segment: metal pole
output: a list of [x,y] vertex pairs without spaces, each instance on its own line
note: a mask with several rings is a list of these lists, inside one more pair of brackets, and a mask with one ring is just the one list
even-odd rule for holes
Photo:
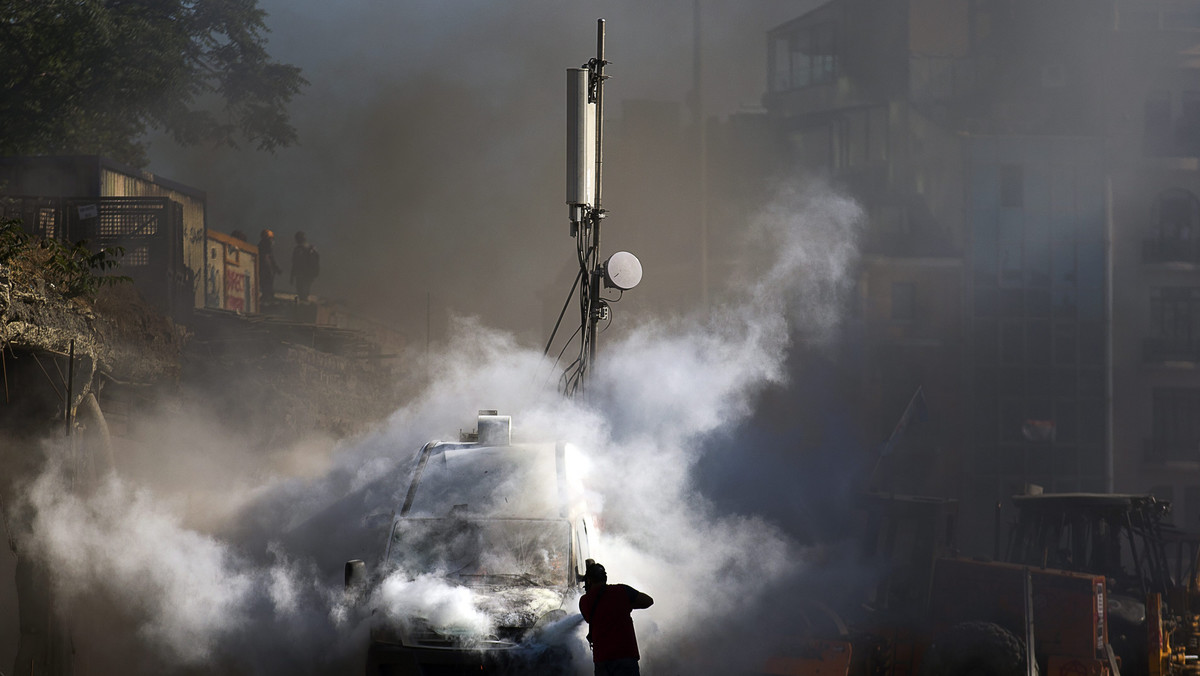
[[708,159],[707,136],[707,126],[705,120],[702,91],[702,29],[700,0],[694,0],[693,73],[693,121],[696,126],[699,137],[699,192],[700,262],[701,309],[707,313],[709,302],[709,238],[707,212],[707,163]]
[[993,555],[993,560],[999,561],[1001,554],[1001,537],[1002,519],[1001,514],[1002,506],[1002,502],[997,500],[995,504],[994,513]]
[[427,380],[430,378],[432,372],[431,357],[431,292],[427,290],[426,309],[426,338],[425,353],[424,368]]
[[3,371],[3,375],[5,398],[6,403],[11,403],[9,393],[7,373],[7,368],[5,352],[7,345],[6,343],[0,343],[0,367]]
[[[594,209],[597,213],[601,213],[602,178],[603,174],[603,92],[605,57],[605,20],[601,18],[597,22],[596,104],[596,184]],[[599,245],[599,217],[596,219],[596,244]]]
[[594,362],[597,338],[597,327],[600,316],[600,295],[601,285],[599,259],[601,221],[604,216],[602,207],[603,151],[603,128],[604,114],[603,95],[605,56],[605,19],[597,19],[597,55],[592,76],[595,82],[596,114],[596,167],[594,204],[590,214],[589,224],[587,265],[589,273],[589,300],[587,310],[587,349],[585,371],[589,370]]
[[1105,384],[1104,388],[1106,416],[1104,442],[1104,490],[1111,494],[1115,487],[1114,449],[1115,445],[1114,365],[1114,335],[1113,297],[1115,264],[1114,257],[1114,235],[1113,194],[1112,179],[1111,175],[1105,177],[1105,309],[1106,313],[1105,348]]
[[1025,600],[1024,607],[1026,662],[1026,676],[1037,676],[1038,672],[1035,654],[1035,629],[1033,611],[1033,592],[1030,568],[1026,565],[1024,580],[1024,596]]
[[68,373],[66,381],[66,394],[64,404],[64,428],[65,436],[71,437],[71,413],[73,393],[74,351],[75,343],[74,339],[70,340],[69,354]]

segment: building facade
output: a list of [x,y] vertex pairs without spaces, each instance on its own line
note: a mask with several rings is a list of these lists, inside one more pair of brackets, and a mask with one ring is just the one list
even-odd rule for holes
[[1200,3],[1195,0],[907,0],[882,6],[863,0],[833,0],[768,32],[768,90],[763,103],[798,165],[823,168],[864,204],[871,217],[860,278],[860,329],[868,346],[860,380],[867,418],[885,430],[905,392],[921,386],[928,400],[930,432],[922,439],[927,481],[905,487],[962,499],[970,546],[986,554],[994,541],[995,506],[1032,483],[1051,491],[1151,492],[1173,502],[1176,525],[1200,531],[1200,267],[1194,242],[1200,220]]

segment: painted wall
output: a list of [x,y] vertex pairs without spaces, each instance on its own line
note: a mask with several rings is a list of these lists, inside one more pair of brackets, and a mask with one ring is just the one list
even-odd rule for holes
[[245,313],[259,313],[257,258],[258,251],[256,246],[216,231],[208,231],[206,239],[203,293],[205,307]]

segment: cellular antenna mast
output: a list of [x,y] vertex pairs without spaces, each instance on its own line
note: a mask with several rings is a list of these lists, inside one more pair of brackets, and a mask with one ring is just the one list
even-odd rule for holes
[[[584,383],[594,364],[599,323],[610,321],[610,304],[620,299],[620,294],[638,284],[642,274],[641,264],[633,254],[619,251],[603,261],[600,257],[601,224],[606,215],[601,203],[603,176],[603,99],[605,79],[605,19],[597,21],[597,55],[581,67],[567,69],[567,159],[566,202],[569,207],[570,233],[576,240],[579,271],[570,294],[578,287],[580,318],[578,357],[564,370],[561,383],[564,393],[571,395],[584,391]],[[618,296],[606,298],[602,295],[605,289],[617,289]],[[569,297],[559,318],[559,324],[570,302]],[[554,339],[553,334],[546,348],[547,354]]]

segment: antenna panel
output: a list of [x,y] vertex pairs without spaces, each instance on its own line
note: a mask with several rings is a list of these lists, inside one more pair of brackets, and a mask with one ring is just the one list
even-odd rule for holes
[[596,158],[596,103],[588,103],[589,70],[580,68],[567,69],[567,156],[566,203],[573,206],[594,204],[595,194]]

